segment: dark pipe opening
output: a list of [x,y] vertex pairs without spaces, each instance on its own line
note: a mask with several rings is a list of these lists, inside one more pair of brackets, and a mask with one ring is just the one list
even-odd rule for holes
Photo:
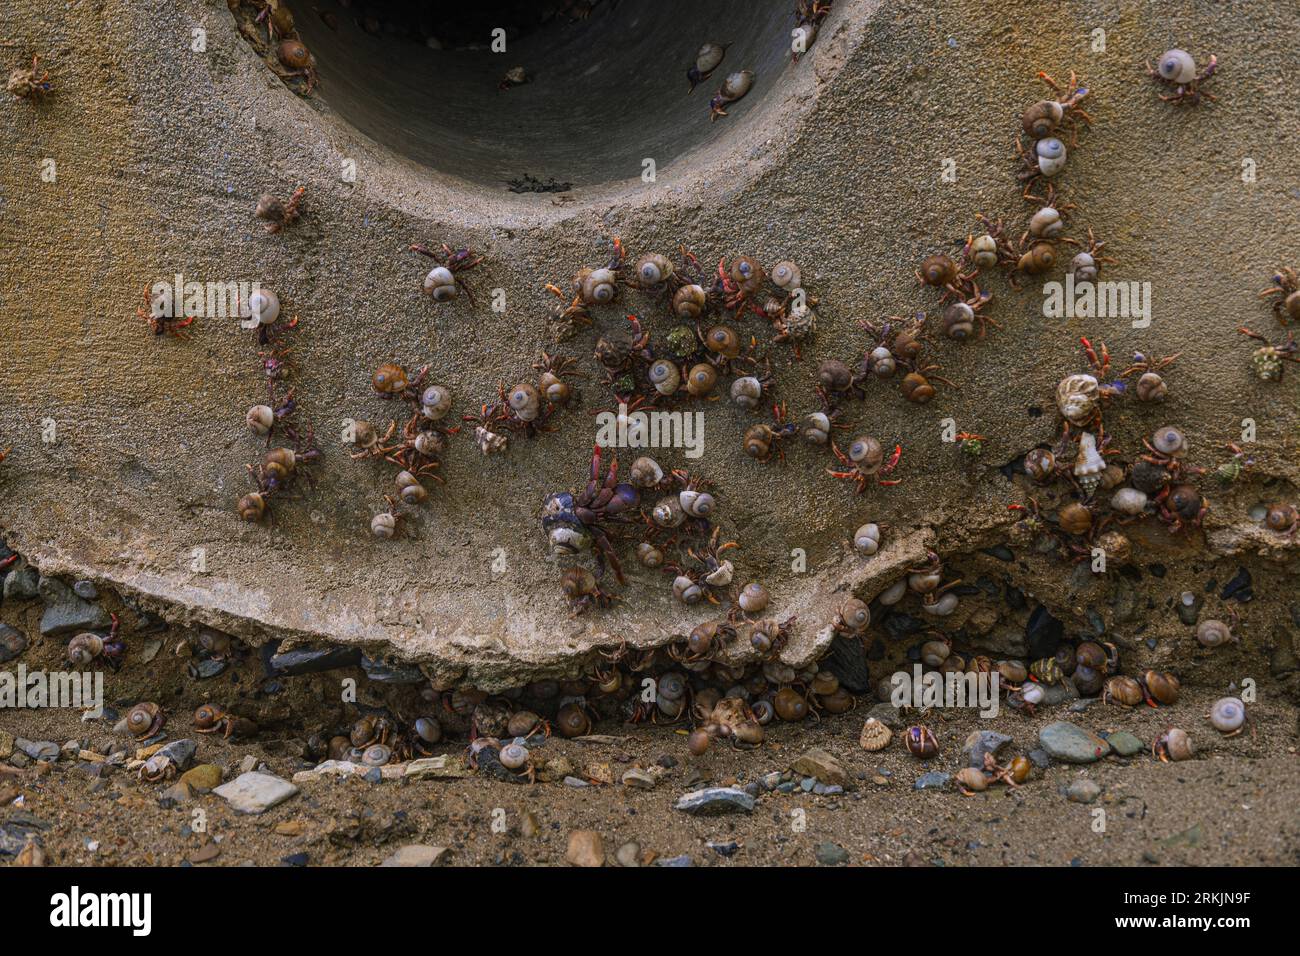
[[[402,155],[441,172],[503,190],[525,178],[584,186],[641,176],[645,158],[653,159],[658,174],[691,150],[750,120],[761,100],[774,93],[790,60],[790,32],[795,25],[793,0],[757,3],[750,0],[572,0],[557,3],[507,2],[485,5],[419,0],[362,3],[337,0],[289,0],[299,34],[316,59],[320,83],[315,93],[354,128]],[[757,77],[750,92],[715,122],[710,120],[709,101],[729,72],[751,69]],[[689,95],[686,71],[704,42],[730,44],[721,65]],[[526,83],[500,88],[508,71],[523,67]],[[506,30],[506,52],[491,51],[493,29]]]

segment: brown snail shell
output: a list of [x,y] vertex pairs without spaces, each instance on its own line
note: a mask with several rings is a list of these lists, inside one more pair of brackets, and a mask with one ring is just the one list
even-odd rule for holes
[[1050,450],[1043,448],[1035,448],[1026,454],[1023,463],[1026,473],[1037,482],[1045,483],[1055,478],[1056,461],[1055,456]]
[[1160,704],[1171,705],[1177,701],[1180,695],[1180,682],[1172,673],[1147,670],[1143,675],[1142,682],[1150,696]]
[[1168,386],[1160,375],[1154,372],[1145,372],[1138,380],[1135,386],[1135,395],[1142,402],[1160,402],[1166,398],[1168,391]]
[[1027,108],[1022,115],[1022,128],[1026,134],[1036,140],[1050,135],[1054,132],[1064,116],[1064,109],[1061,103],[1051,100],[1042,100]]
[[717,384],[718,378],[717,370],[710,363],[699,363],[691,368],[686,378],[686,391],[694,397],[704,397],[712,394]]
[[953,340],[962,341],[968,338],[974,333],[975,313],[969,304],[959,301],[948,304],[942,315],[942,328],[946,337]]
[[770,599],[767,589],[757,582],[751,582],[744,587],[737,599],[737,603],[743,611],[749,614],[759,614],[768,606]]
[[1143,694],[1141,686],[1138,681],[1133,678],[1122,675],[1112,677],[1106,682],[1105,691],[1107,698],[1125,706],[1136,706],[1143,701]]
[[920,271],[922,280],[927,284],[933,286],[943,286],[948,285],[956,281],[958,274],[957,266],[954,260],[945,254],[939,253],[927,257],[921,262]]
[[653,288],[668,280],[674,273],[673,263],[662,255],[651,253],[643,256],[635,263],[635,270],[636,282],[640,288]]
[[251,523],[259,521],[264,516],[266,509],[266,497],[258,492],[252,492],[240,498],[237,506],[237,510],[243,520]]
[[88,666],[102,653],[104,644],[103,639],[91,632],[82,632],[72,638],[67,647],[67,660],[75,666],[84,667]]
[[731,327],[724,325],[716,325],[709,329],[704,338],[706,347],[709,351],[729,359],[735,358],[740,354],[741,344],[739,335]]
[[772,282],[780,288],[789,291],[801,287],[801,271],[794,262],[787,260],[782,260],[773,267],[770,274]]
[[160,732],[165,722],[165,713],[161,707],[155,703],[149,702],[141,702],[131,708],[125,719],[127,731],[140,740],[146,739],[155,735]]
[[1087,507],[1077,502],[1072,502],[1062,507],[1058,512],[1058,523],[1062,530],[1070,534],[1080,535],[1086,533],[1092,524],[1092,514]]
[[279,43],[276,49],[276,54],[281,63],[288,68],[297,70],[310,68],[314,62],[314,58],[306,46],[298,40],[286,39]]
[[753,257],[743,256],[734,260],[729,271],[730,278],[747,294],[757,291],[766,276],[765,270]]
[[1036,242],[1028,251],[1021,256],[1017,263],[1017,268],[1029,274],[1037,274],[1045,272],[1052,268],[1057,262],[1057,255],[1055,247],[1049,242]]
[[936,390],[922,374],[915,372],[910,372],[900,382],[900,390],[906,400],[919,404],[927,403],[936,395]]
[[971,767],[963,767],[954,776],[955,782],[963,789],[973,792],[984,792],[988,788],[989,778],[982,770]]
[[393,395],[401,392],[408,386],[408,377],[406,372],[401,366],[391,363],[387,363],[380,366],[372,375],[372,387],[380,394]]
[[575,703],[567,703],[557,711],[554,727],[562,737],[570,738],[588,735],[591,729],[591,721],[585,710],[579,705]]
[[1275,503],[1269,505],[1265,514],[1264,523],[1269,530],[1277,532],[1286,532],[1295,527],[1300,520],[1300,511],[1293,505],[1282,503]]
[[672,301],[673,312],[679,317],[689,319],[697,318],[703,313],[707,302],[707,297],[704,289],[697,284],[689,284],[683,286],[674,293]]

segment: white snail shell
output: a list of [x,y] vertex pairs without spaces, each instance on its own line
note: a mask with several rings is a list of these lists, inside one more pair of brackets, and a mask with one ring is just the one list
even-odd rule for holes
[[937,616],[947,616],[954,612],[958,606],[960,601],[959,596],[951,592],[943,593],[936,601],[922,601],[922,608],[925,612]]
[[269,434],[274,424],[275,417],[273,409],[266,405],[254,405],[247,411],[246,421],[251,431],[261,437]]
[[704,581],[712,587],[725,587],[730,584],[734,576],[734,567],[730,561],[724,560],[719,567],[705,576]]
[[444,302],[456,298],[458,291],[453,273],[446,266],[435,266],[425,277],[422,288],[424,293],[431,296],[435,301]]
[[527,765],[529,758],[528,748],[518,743],[510,743],[502,747],[497,755],[501,764],[508,769],[517,770]]
[[592,542],[588,534],[576,528],[563,526],[558,526],[551,529],[548,535],[548,540],[552,553],[559,555],[567,555],[576,554],[589,550]]
[[827,414],[820,412],[815,412],[807,415],[804,420],[803,436],[809,443],[823,445],[828,441],[831,428],[831,421]]
[[1072,259],[1069,270],[1078,282],[1094,282],[1099,274],[1099,267],[1094,256],[1087,252],[1080,252]]
[[691,489],[687,489],[681,492],[678,497],[679,504],[686,513],[694,517],[707,518],[713,513],[715,506],[715,500],[711,494]]
[[977,267],[986,268],[995,266],[998,261],[998,255],[996,241],[993,236],[986,234],[972,240],[970,250],[972,259]]
[[1064,225],[1060,212],[1052,206],[1044,206],[1035,213],[1029,222],[1029,232],[1031,236],[1042,238],[1050,238],[1059,234],[1062,230]]
[[1163,426],[1154,432],[1152,438],[1152,444],[1160,453],[1176,456],[1186,453],[1187,443],[1184,433],[1175,426]]
[[1045,690],[1041,684],[1037,683],[1026,683],[1022,686],[1021,693],[1023,698],[1027,703],[1034,704],[1041,703],[1045,698]]
[[882,606],[891,606],[900,602],[907,592],[908,586],[906,579],[897,582],[886,589],[878,595],[877,599]]
[[762,611],[768,606],[770,598],[767,589],[757,582],[751,582],[742,589],[737,599],[738,604],[745,613],[758,613]]
[[600,268],[592,271],[582,280],[580,290],[584,302],[588,304],[600,304],[612,301],[616,292],[616,277],[614,272],[607,268]]
[[1081,478],[1099,474],[1106,470],[1106,463],[1102,455],[1098,452],[1094,435],[1089,432],[1083,432],[1080,438],[1079,449],[1073,469],[1075,476]]
[[513,388],[508,397],[508,403],[511,409],[518,418],[525,422],[533,422],[539,417],[541,409],[540,402],[540,395],[535,387],[527,383],[520,383]]
[[1208,648],[1214,648],[1230,642],[1237,642],[1238,638],[1233,633],[1230,626],[1226,622],[1210,619],[1212,620],[1203,620],[1198,624],[1196,636],[1199,643]]
[[1058,409],[1063,417],[1071,423],[1080,426],[1087,424],[1096,410],[1099,396],[1099,384],[1096,378],[1088,374],[1073,374],[1061,380],[1057,388],[1057,399]]
[[890,350],[883,346],[877,346],[870,354],[871,367],[873,374],[880,378],[886,378],[893,375],[896,369],[896,360]]
[[1044,176],[1051,177],[1056,175],[1065,168],[1067,155],[1065,144],[1060,139],[1053,137],[1048,137],[1037,141],[1035,148],[1039,170]]
[[866,555],[873,555],[879,550],[881,531],[878,525],[874,523],[868,523],[859,527],[854,534],[854,548],[860,553]]
[[452,402],[452,393],[450,389],[436,384],[427,387],[421,395],[421,407],[424,417],[435,421],[443,418],[450,409]]
[[370,526],[372,534],[376,537],[383,539],[388,539],[394,537],[397,522],[395,516],[388,512],[382,512],[373,516]]
[[1133,516],[1143,513],[1148,502],[1148,496],[1139,489],[1125,487],[1117,490],[1111,498],[1111,508],[1123,514]]
[[1171,82],[1183,84],[1191,82],[1196,77],[1196,65],[1193,57],[1185,51],[1180,49],[1172,49],[1165,52],[1160,59],[1158,70],[1161,77]]
[[266,289],[259,289],[250,295],[247,303],[249,318],[254,319],[262,325],[269,325],[275,322],[280,312],[280,303],[275,293]]
[[730,391],[731,397],[734,402],[744,408],[752,409],[758,407],[762,394],[762,385],[756,377],[750,376],[744,376],[733,381]]
[[679,389],[681,381],[680,371],[675,363],[662,359],[654,361],[647,374],[650,382],[658,393],[664,395],[672,395]]
[[665,497],[656,504],[652,512],[652,518],[659,527],[672,528],[680,526],[686,520],[686,514],[677,497]]
[[801,273],[798,267],[793,261],[783,260],[775,265],[772,269],[770,275],[773,283],[784,290],[792,290],[800,287],[801,279]]
[[920,656],[923,663],[929,666],[938,667],[948,658],[951,652],[951,646],[945,641],[934,640],[924,643],[920,650]]
[[1245,723],[1246,715],[1244,704],[1238,697],[1224,697],[1217,700],[1212,706],[1208,716],[1211,723],[1216,729],[1223,733],[1230,733],[1237,730]]

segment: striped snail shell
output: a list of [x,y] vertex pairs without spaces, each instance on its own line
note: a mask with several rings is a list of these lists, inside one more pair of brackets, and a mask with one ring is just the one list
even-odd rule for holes
[[990,268],[997,265],[999,259],[996,241],[992,235],[986,234],[973,238],[970,247],[971,260],[980,268]]
[[657,392],[662,395],[672,395],[678,390],[681,384],[681,377],[680,372],[676,364],[663,358],[653,362],[647,373],[648,379]]
[[394,482],[403,501],[409,504],[419,504],[427,498],[427,491],[413,474],[409,471],[403,470],[396,475]]
[[802,435],[811,444],[825,445],[828,441],[832,425],[829,416],[823,412],[813,412],[804,417]]
[[1022,128],[1026,134],[1036,139],[1050,136],[1064,117],[1064,108],[1061,103],[1051,100],[1042,100],[1027,108],[1022,115]]
[[264,515],[266,508],[266,500],[264,495],[258,492],[252,492],[240,498],[237,506],[237,510],[243,520],[251,523],[259,521]]
[[703,288],[697,284],[689,284],[683,286],[674,293],[672,301],[673,312],[679,317],[689,319],[699,317],[705,309],[707,297]]

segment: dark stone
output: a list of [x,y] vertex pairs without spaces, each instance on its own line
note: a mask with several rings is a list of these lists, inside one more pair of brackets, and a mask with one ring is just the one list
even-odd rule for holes
[[1167,573],[1167,569],[1163,564],[1157,563],[1149,564],[1147,569],[1152,575],[1158,579],[1163,579]]
[[266,662],[268,674],[272,676],[294,676],[356,666],[360,664],[362,655],[360,649],[337,646],[325,648],[298,648],[288,651],[271,655]]
[[29,644],[27,637],[21,632],[6,624],[0,623],[0,665],[15,659],[23,653]]
[[306,866],[309,861],[309,856],[305,851],[300,853],[292,854],[282,858],[281,862],[287,866],[296,867],[301,867]]
[[821,665],[824,669],[835,675],[846,689],[856,694],[867,692],[872,686],[866,649],[861,639],[838,634],[832,640],[828,654],[823,658]]
[[1008,606],[1014,610],[1023,610],[1027,605],[1026,599],[1022,591],[1013,585],[1008,584],[1005,590],[1004,598]]
[[927,626],[926,622],[920,620],[900,611],[895,611],[888,616],[884,622],[884,626],[892,638],[900,639],[912,634],[925,630]]
[[1151,496],[1158,494],[1169,483],[1169,474],[1163,467],[1139,460],[1132,467],[1130,477],[1133,486]]
[[1063,638],[1064,627],[1061,621],[1057,619],[1043,606],[1039,605],[1031,615],[1026,628],[1025,637],[1029,659],[1036,660],[1054,656]]
[[1226,600],[1235,598],[1241,602],[1248,601],[1253,595],[1245,596],[1251,589],[1252,579],[1248,570],[1244,567],[1239,567],[1238,571],[1224,587],[1220,594],[1221,599]]
[[60,636],[84,631],[108,628],[111,624],[111,618],[106,610],[79,597],[63,581],[50,577],[41,577],[39,584],[39,593],[46,606],[40,622],[40,632],[46,636]]
[[1001,561],[1009,563],[1015,560],[1014,552],[1007,546],[999,544],[990,548],[982,549],[982,553]]
[[368,678],[376,682],[396,684],[420,684],[428,681],[418,667],[397,662],[373,659],[363,654],[360,663]]

